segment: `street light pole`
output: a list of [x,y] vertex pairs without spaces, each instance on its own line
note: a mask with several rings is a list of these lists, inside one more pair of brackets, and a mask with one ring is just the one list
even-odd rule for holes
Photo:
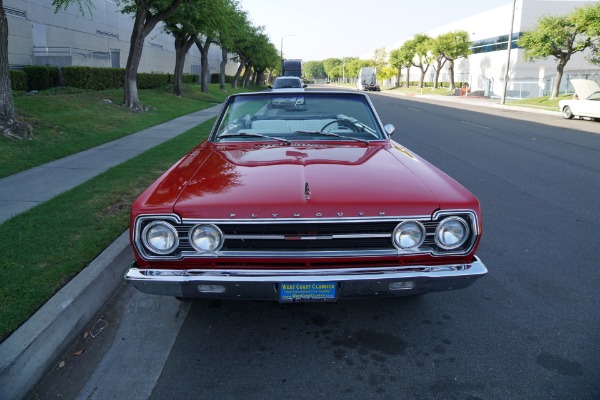
[[516,4],[516,0],[513,0],[513,5],[511,21],[510,28],[510,32],[508,40],[508,47],[506,73],[504,81],[504,89],[502,97],[501,104],[503,105],[505,104],[507,88],[509,77],[510,60],[512,44],[512,40],[514,20]]
[[280,55],[280,56],[283,61],[283,39],[286,37],[296,36],[292,34],[290,35],[286,35],[281,38]]

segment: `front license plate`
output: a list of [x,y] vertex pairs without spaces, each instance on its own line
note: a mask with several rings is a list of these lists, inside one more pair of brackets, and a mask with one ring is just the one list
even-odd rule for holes
[[311,302],[334,301],[336,300],[337,288],[337,282],[286,282],[279,284],[280,300],[282,302]]

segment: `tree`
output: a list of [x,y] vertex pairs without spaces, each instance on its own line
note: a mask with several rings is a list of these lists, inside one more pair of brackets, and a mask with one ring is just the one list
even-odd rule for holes
[[345,59],[345,70],[346,76],[358,77],[361,68],[373,66],[373,60],[363,60],[354,57],[350,57]]
[[304,73],[307,78],[315,80],[318,79],[325,79],[326,75],[324,66],[323,61],[306,61],[303,66]]
[[397,56],[400,61],[406,69],[406,87],[408,88],[410,85],[410,69],[414,64],[414,58],[416,50],[415,49],[415,42],[413,38],[404,42],[400,48],[398,49]]
[[469,33],[463,30],[458,30],[440,35],[434,39],[432,49],[432,55],[436,58],[438,66],[436,70],[434,87],[437,88],[438,84],[439,74],[446,61],[448,62],[448,70],[450,82],[450,90],[455,90],[454,69],[454,62],[458,59],[462,57],[466,58],[471,52],[470,48],[471,44]]
[[190,0],[121,0],[124,5],[122,12],[135,14],[133,28],[130,41],[130,47],[125,71],[124,94],[124,103],[131,111],[143,111],[144,108],[139,100],[137,88],[137,73],[141,59],[143,48],[144,40],[156,26],[159,23],[170,17],[175,13],[182,2],[192,1]]
[[324,66],[325,72],[329,78],[329,79],[333,79],[338,78],[342,76],[342,60],[337,58],[329,58],[322,61]]
[[374,53],[372,59],[371,58],[374,67],[379,69],[384,68],[387,64],[387,60],[388,56],[386,51],[385,48],[379,48],[374,51]]
[[194,4],[188,3],[179,8],[175,14],[164,21],[165,25],[165,31],[174,36],[175,40],[176,61],[174,72],[174,94],[181,97],[183,93],[183,72],[185,60],[187,54],[199,35],[199,30],[198,26],[203,16],[201,9]]
[[220,27],[228,23],[227,18],[232,17],[229,12],[231,8],[229,0],[194,0],[195,6],[203,15],[197,26],[199,30],[200,35],[196,38],[195,43],[200,52],[201,58],[201,66],[200,83],[202,92],[208,92],[208,85],[210,77],[209,70],[208,52],[210,47],[217,39],[220,31]]
[[518,41],[518,46],[524,49],[524,59],[531,62],[540,59],[545,59],[552,56],[557,60],[556,77],[552,91],[551,98],[558,97],[560,85],[565,67],[573,54],[592,48],[597,42],[598,25],[600,24],[598,17],[600,13],[600,3],[596,5],[578,8],[572,14],[557,16],[544,16],[539,19],[535,29],[524,33]]
[[419,88],[423,88],[424,80],[425,75],[432,62],[432,56],[431,52],[432,48],[432,39],[428,35],[424,34],[418,34],[412,39],[414,52],[413,65],[420,69],[421,73],[419,83]]
[[[146,36],[155,28],[157,24],[172,16],[180,5],[195,0],[116,0],[117,4],[123,4],[122,13],[131,13],[135,15],[133,28],[130,41],[130,47],[125,71],[124,94],[124,103],[131,111],[142,111],[145,110],[139,100],[137,89],[137,73],[141,59],[144,41]],[[85,5],[89,11],[92,4],[92,0],[53,0],[52,4],[55,6],[55,12],[72,4],[76,3],[82,13]]]
[[396,49],[392,50],[389,55],[389,65],[397,70],[397,81],[399,86],[401,79],[401,72],[402,68],[407,68],[407,88],[409,85],[409,73],[408,69],[412,66],[412,59],[414,55],[413,50],[403,46],[403,47]]
[[239,4],[232,0],[233,1],[227,1],[224,10],[223,21],[219,27],[216,41],[219,45],[221,49],[221,53],[222,57],[220,65],[219,80],[221,90],[225,90],[225,71],[229,56],[229,50],[233,48],[237,37],[250,25],[246,13],[239,9]]
[[29,124],[17,121],[15,117],[15,111],[10,77],[8,57],[8,23],[2,0],[0,0],[0,127],[4,137],[10,138],[21,139],[31,138],[33,130]]

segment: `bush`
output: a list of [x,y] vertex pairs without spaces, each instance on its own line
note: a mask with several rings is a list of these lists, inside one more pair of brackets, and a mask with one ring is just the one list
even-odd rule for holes
[[59,74],[58,67],[52,66],[27,66],[23,68],[27,78],[27,90],[45,90],[59,85]]
[[157,88],[169,84],[171,80],[171,74],[139,73],[137,75],[137,85],[138,89],[148,89]]
[[121,68],[109,68],[87,67],[76,66],[72,67],[64,67],[61,69],[64,83],[67,86],[83,89],[100,90],[111,89],[115,89],[123,87],[125,70]]
[[[215,84],[221,83],[220,82],[220,74],[218,73],[212,73],[211,76],[210,83]],[[234,78],[234,76],[225,75],[225,83],[227,83],[229,84],[233,82]]]
[[27,91],[27,75],[24,71],[16,70],[10,70],[9,73],[10,75],[11,87],[13,91]]

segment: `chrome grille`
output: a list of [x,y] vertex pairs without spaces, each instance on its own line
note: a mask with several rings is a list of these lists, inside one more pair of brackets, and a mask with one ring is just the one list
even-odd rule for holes
[[[451,252],[445,251],[437,246],[434,239],[437,226],[444,217],[448,216],[447,212],[434,219],[427,217],[385,217],[373,219],[357,219],[299,220],[295,219],[285,220],[197,220],[187,219],[181,220],[176,216],[141,216],[136,223],[136,232],[141,232],[146,224],[161,218],[174,225],[178,233],[179,245],[174,252],[165,256],[153,254],[138,246],[141,254],[148,259],[175,259],[201,257],[259,258],[358,257],[393,256],[408,254],[465,254],[473,247],[477,234],[477,226],[475,214],[471,212],[457,212],[450,214],[463,217],[471,228],[471,237],[462,247]],[[199,254],[191,245],[188,237],[191,230],[196,224],[215,224],[224,234],[224,245],[217,253]],[[394,246],[392,239],[392,232],[399,223],[408,220],[417,220],[426,228],[426,239],[418,249],[402,250]]]

